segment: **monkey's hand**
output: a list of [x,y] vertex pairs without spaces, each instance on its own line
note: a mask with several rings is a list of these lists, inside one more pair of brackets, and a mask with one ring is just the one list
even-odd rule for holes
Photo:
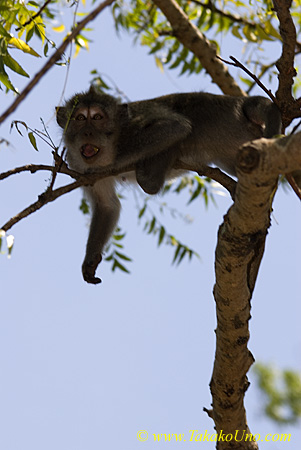
[[100,255],[101,256],[94,260],[87,260],[85,259],[82,265],[82,272],[84,280],[88,283],[93,284],[97,284],[101,283],[102,279],[95,277],[95,273],[98,266],[102,259],[102,256]]

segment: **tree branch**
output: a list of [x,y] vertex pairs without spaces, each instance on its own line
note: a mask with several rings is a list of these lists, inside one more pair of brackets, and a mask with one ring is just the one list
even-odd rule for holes
[[[50,185],[45,192],[40,195],[38,200],[11,219],[3,225],[2,229],[6,231],[22,219],[36,211],[46,204],[53,201],[62,195],[75,189],[82,186],[92,185],[97,181],[110,176],[116,177],[121,174],[135,170],[135,165],[130,165],[119,168],[114,167],[114,165],[110,165],[101,169],[95,170],[88,173],[82,174],[69,169],[65,162],[56,154],[56,162],[55,166],[39,165],[28,165],[16,168],[0,174],[0,181],[12,175],[28,171],[32,173],[43,170],[49,171],[53,173],[53,178],[58,173],[69,175],[77,181],[60,188],[53,190],[54,179],[52,178]],[[203,166],[196,168],[176,160],[174,167],[176,169],[190,171],[195,171],[201,176],[206,176],[218,182],[226,188],[233,198],[236,191],[236,182],[230,177],[217,168],[212,168],[207,166]],[[274,170],[278,173],[289,173],[296,170],[296,162],[295,153],[291,156],[292,160],[288,161],[283,159],[288,154],[286,153],[281,158],[279,167]],[[292,142],[283,139],[296,139],[300,141],[301,132],[288,138],[284,138],[279,142]],[[274,140],[270,140],[262,139],[266,143]]]
[[83,184],[79,181],[75,181],[75,182],[52,191],[49,191],[39,195],[38,200],[13,217],[7,222],[3,225],[1,229],[2,229],[6,232],[7,231],[24,218],[28,216],[38,210],[46,204],[55,200],[59,197],[80,187]]
[[[34,173],[45,170],[52,172],[52,179],[46,191],[39,196],[38,200],[12,218],[1,227],[5,232],[21,220],[39,209],[46,204],[55,200],[59,197],[79,187],[93,184],[97,181],[110,176],[117,176],[124,173],[135,170],[135,166],[126,166],[117,169],[112,165],[83,174],[74,171],[68,168],[67,164],[63,161],[59,155],[56,155],[55,162],[55,166],[39,165],[32,164],[16,168],[0,174],[0,180],[4,180],[10,176],[24,172]],[[218,169],[208,167],[204,166],[199,168],[197,172],[202,176],[206,176],[215,180],[221,184],[229,191],[233,198],[236,184],[234,180]],[[58,172],[75,178],[76,182],[57,189],[53,190],[54,181]],[[196,169],[177,161],[174,168],[189,171],[196,171]]]
[[249,335],[248,323],[250,319],[251,299],[264,250],[267,233],[270,223],[271,205],[276,189],[279,173],[287,173],[297,168],[301,169],[301,133],[291,137],[275,140],[261,139],[245,145],[239,153],[237,163],[238,180],[234,203],[229,210],[219,230],[216,252],[216,283],[214,288],[217,316],[216,343],[216,352],[213,372],[210,385],[213,401],[213,409],[209,412],[214,421],[217,433],[232,434],[233,438],[231,442],[219,441],[218,450],[239,450],[243,449],[254,450],[258,448],[257,443],[247,438],[250,433],[247,423],[244,401],[244,396],[249,384],[246,374],[254,360],[247,346]]
[[290,13],[290,9],[292,0],[273,0],[274,7],[279,21],[279,28],[283,43],[281,56],[277,62],[276,66],[279,72],[278,78],[279,80],[279,85],[276,96],[280,110],[281,110],[284,129],[290,124],[293,119],[301,115],[300,110],[301,102],[297,102],[292,95],[292,86],[294,82],[294,78],[297,74],[294,64],[295,52],[297,41],[295,26]]
[[89,22],[96,18],[97,15],[106,7],[112,4],[115,0],[106,0],[102,3],[89,14],[80,22],[76,26],[70,34],[66,38],[60,46],[55,52],[47,61],[46,63],[28,84],[6,111],[1,115],[0,120],[1,124],[18,106],[26,97],[33,88],[47,72],[61,57],[63,53],[66,49],[69,44],[80,32]]
[[212,179],[222,185],[230,194],[233,200],[234,196],[236,187],[236,182],[229,176],[217,168],[213,168],[208,166],[204,166],[196,168],[183,163],[179,161],[177,161],[174,166],[173,169],[188,170],[193,172],[196,171],[199,176],[204,176]]
[[34,173],[40,170],[49,170],[55,175],[58,173],[66,174],[76,179],[76,181],[68,185],[59,188],[55,190],[52,190],[52,181],[44,193],[40,194],[37,201],[33,203],[8,221],[0,228],[7,232],[14,225],[26,217],[38,210],[45,205],[55,200],[59,197],[80,187],[94,184],[98,180],[111,176],[117,176],[118,174],[127,172],[136,168],[133,166],[128,166],[118,170],[112,166],[108,166],[103,169],[84,174],[78,173],[69,169],[65,163],[53,166],[37,165],[28,165],[11,170],[0,175],[0,180],[4,179],[12,175],[26,171]]
[[210,42],[198,29],[195,25],[190,22],[187,16],[175,0],[153,0],[155,4],[159,7],[170,23],[172,27],[174,36],[199,59],[202,65],[211,77],[213,82],[219,86],[223,93],[230,95],[239,96],[246,95],[244,91],[240,88],[228,71],[226,67],[216,58],[216,49]]

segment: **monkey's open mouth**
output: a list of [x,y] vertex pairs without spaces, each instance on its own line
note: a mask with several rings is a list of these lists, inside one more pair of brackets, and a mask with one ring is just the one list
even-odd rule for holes
[[100,149],[97,147],[91,144],[86,144],[81,147],[81,153],[84,158],[88,159],[93,157],[98,153]]

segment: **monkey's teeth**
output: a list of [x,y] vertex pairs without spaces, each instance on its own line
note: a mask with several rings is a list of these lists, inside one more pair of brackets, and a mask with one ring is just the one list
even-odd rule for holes
[[86,158],[90,158],[94,156],[98,153],[100,149],[97,147],[91,144],[86,144],[82,146],[81,151],[82,155]]

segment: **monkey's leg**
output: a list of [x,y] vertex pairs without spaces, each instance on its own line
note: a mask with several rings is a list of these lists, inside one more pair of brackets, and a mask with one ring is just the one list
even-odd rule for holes
[[148,194],[154,195],[158,193],[162,188],[167,177],[168,173],[171,169],[176,159],[177,155],[177,151],[165,151],[151,158],[145,159],[141,161],[136,164],[136,178],[138,183],[143,190]]
[[106,180],[97,182],[92,188],[87,188],[85,189],[90,199],[93,213],[90,226],[89,235],[86,248],[86,253],[84,261],[82,265],[82,273],[85,281],[92,284],[97,284],[101,282],[100,278],[95,277],[95,273],[98,266],[102,259],[102,254],[107,243],[117,224],[120,211],[120,203],[114,191],[111,191],[111,183],[108,187],[109,183],[105,183]]

